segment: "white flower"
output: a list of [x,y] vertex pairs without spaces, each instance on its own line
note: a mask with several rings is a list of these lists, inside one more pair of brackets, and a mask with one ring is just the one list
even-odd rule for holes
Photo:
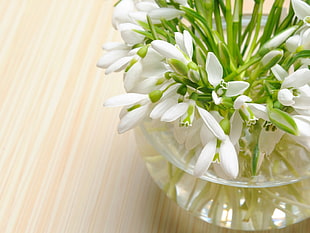
[[170,8],[160,7],[162,8],[154,9],[148,12],[149,17],[154,21],[156,22],[160,22],[161,19],[171,20],[175,18],[180,17],[185,12],[176,9],[174,8]]
[[159,89],[161,85],[165,84],[165,81],[158,81],[164,78],[164,73],[167,72],[167,67],[160,61],[164,58],[159,54],[152,48],[148,48],[147,55],[143,58],[136,56],[133,59],[137,60],[124,74],[124,86],[126,91],[129,92],[148,93],[156,89]]
[[145,36],[135,31],[144,31],[144,29],[142,27],[132,23],[123,23],[118,25],[118,29],[120,33],[122,38],[125,42],[126,44],[130,45],[134,45],[140,43],[142,43],[145,37]]
[[127,106],[121,111],[120,118],[121,118],[120,122],[118,126],[118,131],[119,133],[123,133],[133,128],[143,120],[148,115],[150,108],[151,101],[150,100],[148,95],[135,93],[128,93],[112,97],[105,101],[104,106],[109,107]]
[[[208,75],[208,80],[213,87],[215,88],[219,85],[221,86],[220,90],[226,90],[224,94],[225,96],[229,97],[233,97],[241,94],[249,87],[249,83],[244,81],[234,81],[224,82],[223,77],[223,69],[219,61],[213,52],[209,52],[207,56],[206,63],[206,71]],[[221,103],[221,99],[218,96],[219,93],[212,93],[213,100],[214,100],[216,104]],[[217,91],[220,92],[222,91]]]
[[242,116],[243,120],[249,125],[255,124],[257,120],[257,118],[249,106],[247,102],[251,102],[252,100],[250,97],[243,95],[239,96],[238,96],[234,102],[234,109],[239,110],[243,113]]
[[297,136],[290,135],[296,142],[302,145],[309,150],[310,150],[310,116],[296,115],[294,115],[293,118],[297,125],[299,131],[299,135]]
[[112,23],[115,29],[117,29],[119,24],[123,23],[127,23],[132,22],[132,21],[129,15],[130,13],[131,12],[135,10],[134,0],[121,0],[115,7],[113,13],[112,19]]
[[[118,71],[126,66],[132,57],[133,56],[129,56],[130,50],[131,50],[131,46],[129,46],[123,43],[117,42],[113,42],[111,43],[107,43],[103,45],[103,49],[107,52],[98,60],[97,65],[98,67],[106,69],[105,73],[108,74],[115,71]],[[115,63],[121,64],[115,68],[109,68]],[[126,60],[122,65],[120,61],[122,59],[123,61]]]
[[164,57],[170,59],[176,59],[186,64],[188,63],[188,61],[182,52],[175,46],[165,41],[159,40],[155,40],[151,42],[152,48],[162,55]]
[[309,50],[310,48],[310,28],[305,28],[298,33],[299,34],[294,35],[291,37],[286,41],[286,45],[287,49],[291,52],[294,52],[302,50]]
[[214,157],[217,150],[217,140],[221,141],[220,142],[219,150],[220,164],[224,171],[225,175],[231,178],[236,178],[238,174],[239,170],[238,159],[237,153],[228,135],[226,135],[220,125],[214,117],[207,110],[197,107],[198,111],[201,117],[208,129],[210,133],[206,135],[208,136],[207,142],[204,147],[200,154],[195,166],[194,171],[194,175],[198,177],[203,175],[203,174],[208,168],[213,160]]
[[278,98],[279,102],[285,106],[292,106],[297,112],[299,108],[300,109],[309,109],[310,94],[308,92],[310,89],[309,85],[310,81],[310,70],[306,68],[302,68],[290,74],[288,74],[281,66],[277,65],[272,68],[273,73],[278,80],[282,82],[281,88],[278,93]]
[[305,23],[309,25],[310,25],[310,5],[305,2],[301,0],[292,0],[292,4],[294,11],[296,15],[299,19],[304,20]]

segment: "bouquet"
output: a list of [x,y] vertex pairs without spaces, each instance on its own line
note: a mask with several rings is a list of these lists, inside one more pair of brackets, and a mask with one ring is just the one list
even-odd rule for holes
[[[310,0],[291,0],[289,9],[284,9],[284,0],[274,0],[268,16],[263,14],[264,0],[139,0],[121,0],[115,4],[112,21],[114,28],[120,32],[123,42],[113,42],[104,44],[103,48],[105,52],[98,62],[98,67],[104,68],[106,74],[122,71],[124,75],[124,86],[127,93],[107,99],[104,106],[124,106],[120,115],[119,134],[131,129],[147,118],[173,124],[176,132],[175,137],[181,144],[180,133],[187,133],[182,136],[199,135],[191,138],[190,149],[195,148],[198,154],[194,169],[194,175],[200,177],[206,172],[212,163],[218,163],[226,177],[233,179],[238,176],[240,143],[245,131],[249,134],[256,134],[256,139],[251,146],[251,175],[255,176],[259,170],[263,160],[272,153],[277,143],[286,135],[303,147],[310,151]],[[254,4],[252,13],[248,15],[244,13],[243,2],[250,2]]]

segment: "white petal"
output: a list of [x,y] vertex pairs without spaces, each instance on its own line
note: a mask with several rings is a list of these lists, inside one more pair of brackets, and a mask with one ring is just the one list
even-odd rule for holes
[[273,151],[275,147],[280,140],[284,134],[284,132],[280,130],[271,131],[267,131],[263,129],[262,129],[260,134],[259,137],[259,150],[261,153],[265,153],[266,155],[270,155]]
[[120,122],[118,126],[118,131],[119,133],[123,133],[136,126],[146,117],[149,110],[149,105],[144,105],[131,111],[126,114],[122,117]]
[[267,110],[266,106],[262,104],[248,103],[248,107],[251,109],[255,116],[255,117],[263,119],[267,121],[269,121]]
[[188,103],[181,103],[177,104],[168,109],[162,116],[161,119],[161,121],[170,122],[174,121],[180,117],[187,111],[188,107]]
[[207,144],[207,143],[215,138],[215,136],[214,135],[206,125],[202,125],[201,127],[200,134],[200,138],[201,142],[203,145]]
[[284,68],[278,64],[277,64],[271,68],[272,73],[273,73],[277,80],[282,81],[288,76],[288,74],[286,70],[284,70]]
[[150,114],[150,117],[153,119],[157,119],[161,118],[164,113],[173,106],[177,104],[177,99],[171,98],[169,98],[157,104],[153,109]]
[[124,80],[124,85],[126,92],[131,92],[136,85],[141,81],[142,68],[143,68],[141,63],[139,61],[130,67],[130,68],[124,75],[125,79]]
[[289,75],[283,82],[281,87],[284,88],[292,87],[296,88],[304,86],[306,84],[310,83],[310,70],[306,68],[302,68]]
[[279,60],[283,55],[283,51],[281,50],[274,49],[276,50],[272,50],[266,54],[264,56],[261,61],[264,66],[265,66],[269,63],[276,57],[278,57]]
[[132,45],[140,43],[144,40],[145,36],[133,30],[136,30],[143,31],[145,30],[141,27],[135,24],[131,23],[123,23],[118,25],[118,29],[120,32],[122,38],[127,44]]
[[297,136],[306,137],[310,137],[310,116],[294,115],[293,118],[294,119],[299,131],[299,135]]
[[250,85],[248,82],[240,81],[232,81],[227,83],[227,90],[225,94],[227,97],[231,97],[239,95],[243,93]]
[[198,110],[201,117],[206,125],[214,135],[216,137],[221,140],[225,139],[226,137],[226,136],[223,130],[219,124],[211,114],[206,110],[199,107],[197,107]]
[[303,32],[302,35],[302,48],[305,50],[309,50],[310,48],[310,28],[309,28]]
[[218,97],[217,93],[214,91],[212,91],[212,98],[215,104],[218,105],[222,103],[222,98],[220,97]]
[[173,58],[181,61],[185,63],[188,63],[181,51],[178,49],[173,45],[165,41],[159,40],[155,40],[151,42],[151,44],[154,50],[155,50],[163,56],[167,58]]
[[252,100],[251,98],[245,95],[240,95],[242,96],[238,96],[234,102],[234,109],[239,109],[247,102],[251,102]]
[[146,23],[147,21],[147,12],[135,11],[137,12],[131,12],[129,13],[130,19],[131,17],[134,21],[139,22],[139,21],[144,22]]
[[289,51],[293,53],[294,51],[295,53],[300,44],[301,40],[300,35],[293,35],[292,37],[288,38],[288,40],[286,42],[286,46]]
[[288,28],[280,33],[273,37],[263,45],[263,48],[268,49],[272,49],[276,48],[286,41],[291,35],[298,27],[299,26],[293,26],[289,28]]
[[278,98],[279,102],[285,106],[291,106],[296,102],[292,99],[294,99],[294,97],[291,91],[287,89],[281,89],[278,93]]
[[148,95],[135,93],[128,93],[124,94],[112,97],[105,101],[104,106],[107,107],[113,107],[124,106],[128,106],[137,103],[142,100],[148,99]]
[[223,74],[223,69],[219,61],[213,52],[209,52],[207,56],[206,63],[206,71],[208,75],[208,80],[211,84],[211,85],[215,87],[218,85],[219,85],[222,80]]
[[136,83],[136,84],[132,89],[130,92],[140,93],[143,94],[147,94],[155,90],[159,90],[157,89],[161,86],[157,85],[158,79],[159,78],[153,77],[149,77],[145,79],[140,79],[140,81]]
[[179,122],[175,121],[174,125],[174,129],[173,133],[174,137],[179,144],[183,145],[186,141],[187,137],[187,132],[188,134],[187,128],[185,127],[180,126]]
[[183,33],[184,39],[184,44],[185,50],[187,54],[190,58],[192,58],[193,52],[193,43],[192,38],[189,32],[185,30]]
[[126,23],[131,21],[131,20],[128,14],[129,12],[134,11],[134,1],[132,0],[122,0],[116,5],[113,12],[112,21],[114,28],[117,28],[118,25],[122,23]]
[[310,138],[308,137],[303,137],[290,135],[296,142],[303,146],[309,151],[310,151]]
[[305,2],[301,0],[292,0],[292,5],[295,13],[298,18],[302,20],[306,17],[310,15],[310,5],[309,5]]
[[188,133],[188,135],[185,142],[185,148],[189,151],[193,149],[198,145],[200,144],[200,137],[198,131],[199,133],[199,129],[198,129],[194,126],[195,127],[191,126],[193,127],[187,127]]
[[213,160],[216,150],[217,140],[215,139],[213,139],[205,145],[199,156],[195,166],[194,169],[194,176],[201,177],[204,173],[209,167]]
[[173,8],[167,8],[161,7],[163,8],[160,8],[152,10],[148,13],[149,17],[153,20],[159,20],[163,19],[170,20],[180,16],[183,14],[184,14],[184,12]]
[[310,89],[309,85],[306,85],[298,89],[299,93],[300,94],[296,97],[294,97],[295,105],[294,103],[294,108],[305,109],[306,109],[310,110]]
[[124,57],[120,59],[112,64],[106,69],[105,74],[109,74],[113,72],[117,72],[122,70],[125,69],[125,68],[131,60],[133,58],[131,57],[127,56],[129,57]]
[[232,116],[230,120],[231,122],[231,127],[229,136],[233,145],[236,145],[238,142],[241,136],[242,132],[243,125],[243,121],[238,111],[235,111]]
[[136,8],[140,11],[144,11],[146,12],[159,8],[157,4],[154,3],[156,2],[152,2],[142,1],[144,2],[139,2],[136,4]]
[[129,51],[123,50],[113,50],[115,51],[110,51],[106,53],[98,60],[97,65],[98,67],[102,68],[106,68],[108,67],[121,58],[127,56],[128,52]]
[[220,164],[224,171],[226,175],[232,178],[236,178],[238,176],[239,170],[238,159],[236,151],[233,145],[229,139],[228,137],[224,140],[223,140],[220,146],[219,152],[220,160]]

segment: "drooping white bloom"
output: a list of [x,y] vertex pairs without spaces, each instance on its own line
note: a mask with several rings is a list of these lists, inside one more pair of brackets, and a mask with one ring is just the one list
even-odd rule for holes
[[120,118],[121,118],[120,122],[118,126],[118,131],[119,133],[123,133],[133,128],[143,120],[148,115],[150,107],[151,102],[148,95],[135,93],[128,93],[124,94],[112,97],[105,101],[104,106],[109,107],[127,106],[121,111]]
[[309,150],[310,150],[310,116],[298,115],[294,115],[293,118],[296,123],[297,126],[299,131],[299,135],[297,136],[290,135],[296,142],[302,145]]
[[289,38],[286,42],[286,46],[287,48],[290,52],[294,52],[302,50],[309,50],[310,48],[310,27],[302,29],[298,34],[296,34]]
[[306,68],[301,68],[290,74],[287,73],[281,66],[277,65],[271,69],[273,73],[278,80],[282,82],[281,88],[278,93],[278,98],[279,102],[285,106],[292,106],[297,112],[299,108],[300,109],[309,109],[310,94],[308,92],[310,89],[309,85],[310,83],[310,70]]
[[160,8],[154,9],[148,12],[149,17],[153,20],[161,22],[159,21],[162,19],[171,20],[175,18],[180,17],[185,12],[176,9],[174,8],[168,8],[162,7]]
[[305,23],[309,25],[310,25],[310,5],[305,2],[301,0],[292,0],[292,4],[294,11],[296,15],[299,19],[304,20]]
[[203,175],[203,174],[208,168],[213,160],[215,153],[217,150],[217,140],[221,141],[220,142],[219,150],[220,164],[224,171],[225,175],[231,178],[236,178],[238,174],[239,170],[238,159],[237,153],[228,135],[226,135],[220,125],[214,117],[207,110],[197,107],[198,111],[200,115],[206,126],[211,134],[208,135],[209,140],[208,140],[200,154],[195,166],[194,171],[194,175],[199,176]]
[[147,52],[146,56],[142,58],[138,56],[133,57],[136,61],[124,74],[124,87],[127,92],[136,92],[145,94],[150,92],[161,87],[161,85],[165,85],[165,81],[160,81],[158,80],[163,79],[164,73],[168,71],[166,65],[160,61],[164,58],[159,54],[152,48],[150,47]]
[[165,41],[159,40],[155,40],[151,42],[152,48],[162,55],[163,57],[172,59],[176,59],[184,63],[188,63],[188,61],[182,52],[175,46]]
[[129,14],[135,10],[134,0],[121,0],[115,7],[113,12],[112,21],[112,25],[113,25],[115,29],[117,29],[119,24],[132,22],[131,18],[130,18]]
[[[98,59],[97,66],[104,69],[108,69],[104,72],[107,74],[118,70],[124,68],[125,64],[126,66],[130,60],[132,56],[129,56],[130,50],[131,50],[131,46],[129,46],[123,43],[118,42],[114,42],[112,43],[107,43],[103,45],[103,49],[108,52],[106,52],[99,60]],[[114,64],[115,63],[121,64],[114,69],[110,68],[108,68]],[[120,62],[121,58],[123,60]]]
[[142,27],[132,23],[123,23],[118,25],[118,29],[120,33],[122,38],[125,42],[126,44],[130,45],[134,45],[140,43],[142,43],[145,37],[145,36],[137,32],[138,31],[144,31],[144,29]]
[[[215,88],[220,85],[221,87],[219,92],[222,92],[223,88],[225,91],[224,95],[228,97],[232,97],[237,96],[241,94],[249,87],[249,83],[244,81],[230,81],[226,83],[223,79],[223,68],[215,54],[211,52],[209,52],[207,56],[206,63],[206,71],[208,75],[208,80],[213,87]],[[221,98],[217,95],[220,93],[212,93],[213,101],[217,104],[221,103]]]

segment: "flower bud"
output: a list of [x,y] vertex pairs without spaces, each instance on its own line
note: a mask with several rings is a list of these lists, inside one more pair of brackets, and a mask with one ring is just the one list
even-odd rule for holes
[[182,85],[177,89],[177,93],[183,96],[187,93],[187,86],[186,85]]
[[224,130],[225,134],[229,135],[230,131],[230,120],[226,118],[223,119],[219,122],[221,123],[219,123],[223,130]]
[[184,75],[186,76],[188,72],[188,70],[187,65],[186,65],[182,62],[176,59],[171,58],[173,59],[168,59],[168,61],[167,61],[170,66],[177,74]]
[[265,54],[269,51],[273,49],[278,47],[279,46],[284,42],[297,30],[298,26],[293,26],[281,32],[265,43],[262,47],[259,52],[259,54],[263,55]]
[[283,51],[279,49],[275,50],[273,50],[269,52],[263,57],[261,61],[264,67],[264,69],[269,69],[275,65],[282,59],[283,55]]
[[149,46],[150,45],[147,45],[142,47],[138,50],[137,55],[138,55],[142,58],[144,58],[147,54]]
[[162,97],[163,93],[163,92],[159,90],[155,90],[149,93],[149,97],[152,103],[154,103],[158,101]]

